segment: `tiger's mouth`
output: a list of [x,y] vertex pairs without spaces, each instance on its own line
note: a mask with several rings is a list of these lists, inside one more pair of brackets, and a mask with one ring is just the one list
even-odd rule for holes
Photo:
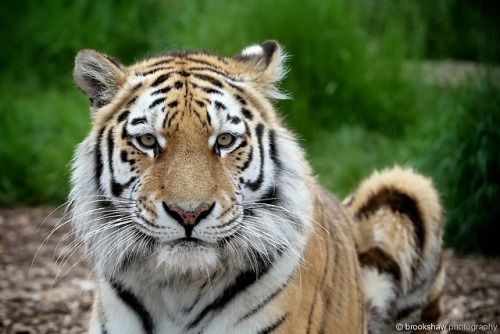
[[210,242],[201,239],[196,237],[190,236],[180,236],[176,238],[168,237],[165,232],[162,228],[152,228],[149,226],[146,227],[139,223],[134,222],[134,227],[144,238],[149,239],[154,239],[158,245],[170,247],[176,246],[185,247],[205,246],[209,246]]
[[173,242],[173,243],[180,244],[193,244],[204,243],[203,241],[197,238],[188,237],[190,238],[184,237],[186,238],[181,238],[174,241]]
[[187,250],[202,247],[208,247],[212,246],[208,243],[200,239],[191,237],[189,238],[188,239],[187,237],[174,240],[173,240],[160,244],[164,244],[165,246],[180,249],[185,249]]
[[216,244],[215,245],[200,239],[189,237],[191,238],[181,238],[169,241],[159,242],[158,247],[155,252],[157,264],[165,267],[165,272],[170,276],[189,274],[197,276],[202,275],[211,275],[221,268],[221,253]]

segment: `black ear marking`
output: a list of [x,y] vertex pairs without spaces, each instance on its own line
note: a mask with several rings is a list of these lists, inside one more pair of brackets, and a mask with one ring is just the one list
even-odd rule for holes
[[260,45],[262,47],[264,55],[264,59],[266,60],[266,67],[270,63],[272,59],[274,54],[279,50],[279,45],[276,41],[272,40],[270,40],[265,42]]
[[251,62],[257,65],[264,65],[266,68],[271,62],[276,52],[279,52],[279,43],[273,40],[269,40],[259,45],[253,45],[246,48],[239,54],[232,58],[243,62]]
[[236,55],[233,59],[242,63],[245,72],[250,73],[249,78],[255,82],[265,96],[274,99],[287,99],[288,95],[279,91],[276,84],[284,78],[287,72],[285,64],[287,57],[277,41],[273,40],[269,40],[259,45],[257,44],[249,46],[242,50],[240,54]]

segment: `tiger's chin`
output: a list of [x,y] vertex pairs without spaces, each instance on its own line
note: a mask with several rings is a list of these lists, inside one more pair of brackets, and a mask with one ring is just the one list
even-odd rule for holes
[[207,243],[194,239],[182,239],[159,245],[156,256],[157,266],[164,268],[164,272],[171,276],[185,276],[187,275],[195,277],[202,276],[204,277],[211,276],[221,268],[221,258],[218,249]]

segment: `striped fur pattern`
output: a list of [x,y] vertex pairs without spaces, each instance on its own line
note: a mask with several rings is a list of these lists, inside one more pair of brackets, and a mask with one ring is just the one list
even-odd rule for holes
[[442,224],[442,210],[437,193],[429,180],[415,173],[410,169],[397,168],[376,172],[362,183],[354,194],[345,201],[348,211],[355,217],[355,227],[358,233],[357,244],[362,271],[369,323],[369,333],[387,333],[398,322],[408,319],[415,320],[415,316],[420,316],[419,322],[436,323],[440,315],[440,298],[444,283],[444,271],[441,254]]
[[[342,205],[316,183],[302,150],[273,107],[271,100],[287,97],[276,88],[285,73],[283,52],[275,41],[248,47],[232,58],[192,51],[174,51],[144,60],[127,67],[110,57],[91,50],[83,50],[76,57],[74,80],[91,101],[92,129],[77,149],[74,157],[70,198],[73,216],[72,225],[78,238],[85,244],[87,256],[92,260],[98,283],[90,327],[90,333],[361,333],[367,332],[366,300],[362,274],[369,266],[361,267],[356,249],[361,245],[356,224]],[[392,281],[385,284],[391,297],[396,294]],[[414,244],[409,241],[408,251],[412,254]],[[408,284],[407,294],[415,292]]]

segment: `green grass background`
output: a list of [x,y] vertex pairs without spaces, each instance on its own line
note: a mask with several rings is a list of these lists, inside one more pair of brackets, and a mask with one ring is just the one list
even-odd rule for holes
[[[409,1],[385,0],[322,0],[312,1],[284,0],[239,2],[224,0],[202,1],[158,0],[128,1],[75,0],[29,1],[5,0],[0,5],[2,51],[0,55],[0,206],[56,204],[64,202],[68,190],[69,162],[74,148],[90,128],[88,102],[72,82],[73,59],[79,49],[93,48],[117,57],[127,64],[147,56],[175,48],[192,48],[218,52],[223,55],[237,54],[243,47],[269,39],[277,39],[290,54],[289,65],[291,71],[281,86],[294,97],[277,105],[289,124],[299,135],[321,182],[340,197],[345,196],[374,169],[400,164],[413,167],[433,178],[442,195],[447,211],[447,243],[458,250],[500,254],[498,221],[500,192],[500,111],[498,69],[500,58],[500,6],[496,0],[431,0]],[[425,71],[421,64],[436,64],[445,59],[478,63],[484,70],[452,84],[433,83],[435,65]]]

